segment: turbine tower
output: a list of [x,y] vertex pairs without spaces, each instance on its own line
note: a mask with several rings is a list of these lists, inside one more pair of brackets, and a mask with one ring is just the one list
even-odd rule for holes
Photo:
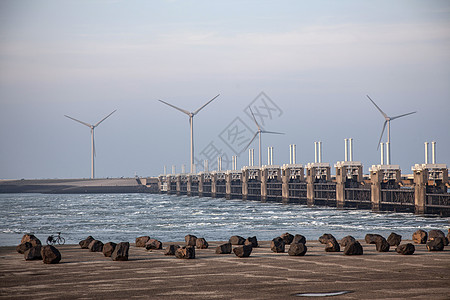
[[378,150],[387,124],[387,144],[386,149],[387,147],[386,160],[387,164],[390,164],[391,159],[390,158],[390,121],[394,120],[401,117],[416,113],[418,111],[411,112],[404,114],[392,117],[390,117],[378,107],[376,103],[367,95],[368,99],[370,100],[383,116],[385,119],[380,137],[378,144],[377,150]]
[[257,127],[258,128],[253,137],[246,147],[244,148],[247,149],[254,140],[255,139],[258,134],[259,136],[259,167],[261,167],[261,158],[261,135],[262,133],[275,134],[285,134],[283,133],[270,131],[262,130],[258,122],[257,122],[253,112],[250,107],[250,110],[253,117],[255,123]]
[[94,133],[94,129],[98,126],[106,119],[113,114],[116,110],[115,110],[95,124],[94,125],[86,123],[82,121],[76,119],[67,115],[64,116],[66,117],[82,124],[90,128],[91,130],[91,179],[94,179],[95,177],[94,158],[94,156],[96,156],[95,148]]
[[190,172],[193,173],[194,171],[194,138],[193,123],[193,119],[195,115],[210,103],[217,98],[220,94],[217,95],[202,106],[193,112],[188,111],[171,104],[166,102],[162,100],[158,100],[161,102],[171,107],[176,109],[185,114],[189,116],[190,130],[190,144],[191,148],[190,153],[190,165],[191,163]]

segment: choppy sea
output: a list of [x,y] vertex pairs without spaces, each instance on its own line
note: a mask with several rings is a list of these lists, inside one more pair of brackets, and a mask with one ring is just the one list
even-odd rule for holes
[[174,241],[184,241],[185,234],[192,234],[210,241],[227,240],[231,235],[257,236],[258,240],[270,240],[285,232],[302,234],[309,240],[316,240],[324,233],[330,233],[339,239],[347,235],[351,235],[358,239],[363,239],[366,233],[377,233],[387,237],[392,231],[402,235],[404,239],[411,239],[412,234],[418,229],[441,229],[446,233],[450,225],[449,218],[423,217],[408,213],[375,213],[368,210],[358,210],[354,209],[340,210],[328,207],[310,207],[295,204],[263,203],[256,201],[228,200],[220,198],[208,198],[151,194],[93,194],[71,195],[21,194],[0,194],[0,246],[10,246],[19,244],[21,237],[24,233],[33,233],[44,243],[48,235],[61,232],[67,243],[74,244],[90,235],[104,242],[112,241],[117,242],[125,241],[134,242],[135,238],[142,235],[148,235],[163,242]]

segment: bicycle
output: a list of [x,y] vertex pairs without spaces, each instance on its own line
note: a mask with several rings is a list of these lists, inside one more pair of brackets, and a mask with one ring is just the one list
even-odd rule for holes
[[59,245],[64,245],[65,243],[65,239],[61,236],[61,232],[57,232],[57,236],[52,235],[48,236],[47,241],[47,245],[52,245],[52,246],[56,244],[57,243]]

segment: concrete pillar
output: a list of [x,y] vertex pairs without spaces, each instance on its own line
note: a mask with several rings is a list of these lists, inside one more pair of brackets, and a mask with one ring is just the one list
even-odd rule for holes
[[371,183],[371,198],[372,210],[375,211],[380,211],[381,209],[381,183],[383,180],[383,171],[381,170],[377,170],[375,171],[371,171],[370,175]]
[[227,172],[225,177],[226,179],[226,199],[231,199],[231,185],[232,177],[231,173]]
[[423,169],[421,170],[414,170],[414,185],[415,191],[414,195],[415,201],[415,214],[425,214],[426,212],[426,189],[428,181],[428,171],[427,169]]
[[307,179],[306,177],[307,185],[307,205],[309,206],[313,206],[314,204],[314,192],[315,172],[315,168],[313,167],[311,168],[307,168]]
[[178,196],[181,195],[181,177],[182,176],[178,175],[176,177],[176,193]]
[[338,166],[340,167],[336,167],[336,207],[339,208],[344,208],[345,206],[345,185],[347,178],[346,173],[347,175],[347,167],[345,166]]
[[268,170],[265,168],[264,167],[261,171],[261,201],[264,202],[267,200],[267,186],[268,174]]
[[290,173],[290,169],[288,168],[284,168],[281,170],[282,188],[282,199],[283,203],[288,203],[289,201],[289,191]]
[[203,197],[203,192],[204,176],[205,178],[204,174],[199,174],[198,177],[198,193],[199,197]]
[[191,192],[192,186],[192,175],[188,175],[186,176],[187,180],[187,196],[192,196]]
[[216,198],[216,190],[217,192],[216,186],[217,178],[217,174],[213,173],[212,175],[211,173],[211,196],[212,198]]

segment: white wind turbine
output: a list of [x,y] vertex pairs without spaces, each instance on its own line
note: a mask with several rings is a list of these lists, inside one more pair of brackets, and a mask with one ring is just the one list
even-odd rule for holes
[[253,137],[246,147],[244,148],[247,149],[254,140],[255,139],[258,134],[259,136],[259,166],[260,168],[262,164],[261,151],[261,137],[262,133],[275,134],[285,134],[283,133],[270,131],[262,130],[255,117],[253,112],[250,107],[250,110],[253,117],[255,123],[257,127],[258,128]]
[[418,111],[411,112],[404,114],[392,117],[390,117],[380,109],[374,101],[367,95],[368,98],[380,112],[383,116],[385,119],[380,137],[378,144],[377,150],[379,149],[382,138],[387,124],[387,152],[386,154],[387,158],[386,160],[387,164],[390,164],[390,121],[412,114],[416,113]]
[[94,179],[95,177],[94,160],[94,156],[96,156],[95,148],[94,133],[94,129],[98,126],[106,119],[113,114],[116,110],[115,110],[94,125],[86,123],[82,121],[76,119],[67,115],[64,116],[66,117],[82,124],[90,128],[91,130],[91,179]]
[[220,94],[217,95],[202,106],[193,112],[188,111],[173,105],[162,100],[158,100],[161,102],[171,107],[176,109],[185,114],[189,116],[190,130],[190,165],[191,163],[190,172],[193,173],[194,171],[194,138],[193,123],[193,119],[195,115],[210,103],[217,98]]

